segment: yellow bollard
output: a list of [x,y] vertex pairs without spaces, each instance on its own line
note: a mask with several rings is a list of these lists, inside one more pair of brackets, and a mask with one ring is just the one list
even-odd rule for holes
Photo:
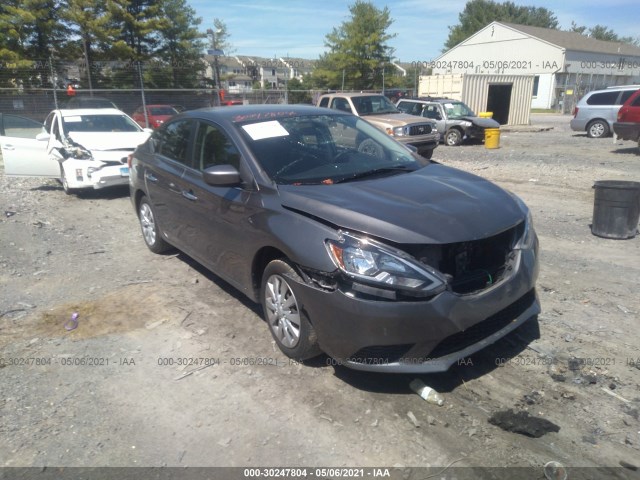
[[490,149],[495,149],[499,148],[500,144],[500,128],[486,128],[485,131],[485,148]]

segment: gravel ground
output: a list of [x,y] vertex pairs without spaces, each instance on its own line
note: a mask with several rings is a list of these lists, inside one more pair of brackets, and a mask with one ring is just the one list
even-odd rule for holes
[[[544,311],[537,320],[443,374],[418,377],[442,393],[444,407],[428,404],[408,389],[412,376],[357,373],[328,363],[325,356],[304,365],[289,362],[276,348],[255,304],[181,253],[156,257],[145,248],[126,189],[67,196],[55,181],[0,177],[0,358],[0,434],[0,467],[145,466],[402,466],[402,478],[421,478],[410,467],[446,467],[454,462],[458,478],[495,478],[479,467],[529,467],[527,478],[543,478],[542,465],[552,460],[570,467],[608,467],[590,470],[591,478],[636,478],[640,446],[640,327],[640,238],[613,241],[591,235],[594,180],[640,180],[640,156],[636,144],[589,138],[568,129],[568,116],[536,115],[533,126],[548,126],[548,131],[503,131],[500,150],[486,150],[481,144],[437,148],[434,160],[486,177],[521,196],[531,208],[541,244],[541,272],[537,287]],[[510,410],[551,421],[560,428],[536,438],[504,430],[489,420],[495,413]],[[73,312],[79,313],[79,328],[68,332],[63,326]]]

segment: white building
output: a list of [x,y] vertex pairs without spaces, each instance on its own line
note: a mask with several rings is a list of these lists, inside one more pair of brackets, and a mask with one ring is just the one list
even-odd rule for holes
[[479,74],[534,75],[531,108],[561,108],[568,113],[576,100],[588,91],[608,86],[640,83],[640,48],[626,44],[597,40],[577,33],[499,22],[493,22],[425,66],[432,67],[434,74]]

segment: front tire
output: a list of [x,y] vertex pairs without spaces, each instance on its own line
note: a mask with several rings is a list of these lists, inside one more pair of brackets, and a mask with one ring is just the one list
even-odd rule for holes
[[62,185],[64,192],[68,195],[76,194],[79,190],[79,189],[70,188],[65,174],[64,168],[62,164],[60,164],[60,182]]
[[609,127],[606,121],[600,120],[596,120],[592,122],[587,126],[587,136],[591,138],[601,138],[607,136],[609,133]]
[[267,323],[273,337],[281,351],[290,358],[300,361],[320,355],[321,351],[317,343],[316,333],[305,313],[300,307],[295,291],[296,281],[303,281],[288,262],[278,259],[270,262],[264,270],[260,293],[264,319]]
[[139,203],[138,210],[138,216],[144,240],[148,248],[154,253],[159,254],[163,253],[172,247],[162,238],[162,234],[159,227],[156,222],[154,213],[150,203],[146,197],[142,197]]
[[445,144],[448,146],[459,146],[462,142],[462,134],[457,128],[452,128],[446,132],[445,137]]
[[426,148],[424,149],[419,149],[418,152],[419,155],[428,160],[430,160],[432,158],[433,154],[435,148]]

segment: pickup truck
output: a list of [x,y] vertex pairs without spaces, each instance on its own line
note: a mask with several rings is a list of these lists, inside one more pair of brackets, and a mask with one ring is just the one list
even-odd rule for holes
[[427,119],[418,119],[414,116],[400,112],[384,95],[371,93],[332,93],[323,95],[318,100],[317,106],[349,112],[357,116],[362,117],[376,127],[392,136],[401,143],[415,147],[420,155],[428,159],[432,157],[434,149],[438,146],[439,136],[435,122]]
[[617,122],[614,122],[613,129],[618,138],[625,140],[630,140],[638,143],[638,147],[640,148],[640,90],[638,90],[630,97],[628,99],[620,109],[617,116]]

